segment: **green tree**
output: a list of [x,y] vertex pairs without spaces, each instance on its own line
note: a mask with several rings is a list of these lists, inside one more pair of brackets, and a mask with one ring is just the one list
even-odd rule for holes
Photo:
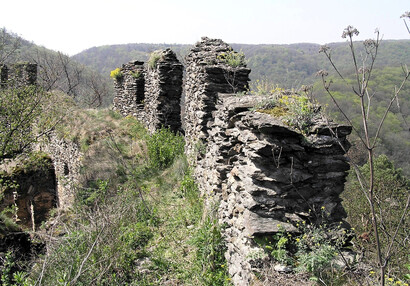
[[10,60],[17,52],[21,45],[21,38],[16,35],[12,34],[9,32],[4,28],[0,28],[0,67],[3,63],[4,64]]
[[[408,263],[408,246],[406,242],[410,234],[410,221],[404,216],[402,211],[406,209],[407,197],[409,192],[410,180],[405,177],[401,169],[396,168],[392,162],[384,155],[380,155],[374,159],[374,195],[376,212],[375,213],[377,219],[380,223],[380,242],[383,249],[386,250],[390,247],[389,242],[390,238],[395,235],[395,231],[397,231],[395,243],[391,246],[392,248],[390,262],[391,273],[398,273],[400,278],[406,274],[406,270],[405,264]],[[366,198],[363,194],[359,183],[355,178],[354,172],[352,172],[348,181],[349,183],[343,195],[344,206],[348,214],[349,221],[360,237],[360,243],[367,255],[373,256],[377,253],[376,248],[374,232],[372,230],[372,223],[371,210]],[[359,168],[365,180],[369,180],[370,176],[370,168],[369,163],[367,163]],[[396,230],[397,225],[403,226]]]
[[35,86],[22,86],[24,87],[0,89],[0,163],[7,159],[11,159],[27,150],[37,139],[51,131],[61,119],[63,115],[62,110],[66,109],[67,105],[63,98],[54,94],[45,92],[42,88]]

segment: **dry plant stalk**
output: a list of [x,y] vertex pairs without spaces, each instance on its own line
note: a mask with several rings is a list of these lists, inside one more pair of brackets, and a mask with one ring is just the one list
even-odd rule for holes
[[[358,180],[363,193],[368,201],[371,212],[372,222],[372,226],[376,241],[377,257],[378,261],[380,285],[384,286],[386,269],[392,254],[395,245],[398,232],[400,228],[403,224],[409,210],[410,194],[408,195],[406,205],[404,209],[400,220],[394,231],[390,236],[387,248],[383,249],[380,240],[380,223],[377,219],[375,208],[377,204],[375,196],[375,189],[374,150],[377,144],[380,133],[386,118],[394,102],[399,102],[399,95],[410,75],[410,73],[406,65],[402,65],[403,73],[403,77],[399,86],[395,88],[391,96],[380,121],[377,125],[377,129],[373,137],[369,131],[369,117],[371,101],[373,95],[369,91],[369,84],[371,80],[375,62],[381,40],[379,31],[375,30],[376,36],[376,40],[370,39],[364,41],[365,54],[360,64],[354,47],[353,37],[358,35],[360,31],[349,25],[342,34],[342,38],[347,38],[353,63],[355,74],[355,82],[351,87],[354,93],[360,100],[361,121],[363,125],[363,132],[356,127],[339,104],[330,88],[332,82],[326,80],[327,72],[322,70],[317,73],[322,79],[323,86],[337,108],[356,133],[367,152],[370,171],[369,179],[366,180],[359,170],[358,166],[352,163]],[[338,75],[347,85],[349,84],[343,76],[337,67],[331,56],[330,48],[327,46],[322,46],[319,52],[323,52]]]

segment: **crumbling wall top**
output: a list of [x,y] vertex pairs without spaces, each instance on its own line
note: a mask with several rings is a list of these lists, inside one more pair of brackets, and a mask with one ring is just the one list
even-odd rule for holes
[[[234,52],[231,46],[220,39],[211,39],[207,37],[202,37],[200,41],[196,43],[194,47],[190,51],[190,52],[186,57],[186,61],[187,65],[194,63],[201,65],[226,65],[226,63],[223,56],[230,52]],[[246,64],[244,62],[238,67],[246,67]]]

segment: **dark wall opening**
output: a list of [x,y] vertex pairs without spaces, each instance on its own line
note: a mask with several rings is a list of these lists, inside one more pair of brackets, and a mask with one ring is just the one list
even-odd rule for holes
[[37,229],[42,222],[46,221],[49,217],[50,210],[57,207],[57,188],[55,171],[51,159],[47,158],[48,163],[37,168],[33,166],[29,169],[20,168],[13,172],[7,180],[12,181],[17,185],[17,188],[6,189],[4,193],[4,197],[0,205],[0,210],[7,208],[14,208],[15,212],[9,212],[11,217],[15,218],[17,213],[17,222],[18,224],[26,227],[33,228],[33,221]]

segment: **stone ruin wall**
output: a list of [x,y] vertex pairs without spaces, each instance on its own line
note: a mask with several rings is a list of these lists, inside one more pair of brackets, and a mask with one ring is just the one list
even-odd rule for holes
[[37,81],[37,64],[29,63],[18,63],[10,66],[4,65],[0,65],[0,87],[4,88],[9,86],[18,87],[22,86],[35,85]]
[[[227,65],[224,56],[234,52],[228,44],[216,39],[203,38],[190,51],[185,59],[184,104],[184,128],[187,156],[195,169],[194,174],[208,209],[216,205],[219,219],[225,226],[224,234],[228,249],[225,255],[228,262],[229,272],[235,285],[251,285],[255,279],[254,271],[259,272],[264,264],[253,255],[262,251],[252,239],[256,236],[268,236],[278,232],[279,226],[291,232],[297,232],[296,224],[301,221],[315,222],[322,207],[328,212],[330,221],[341,222],[346,217],[339,195],[342,191],[349,166],[343,153],[349,146],[346,137],[351,131],[351,127],[325,122],[318,116],[307,135],[285,125],[282,121],[267,114],[252,111],[255,104],[267,99],[260,96],[237,96],[233,93],[247,91],[250,71],[244,63],[234,67]],[[115,82],[117,94],[113,107],[124,115],[133,115],[143,122],[151,132],[162,125],[171,126],[173,130],[180,130],[179,107],[182,94],[182,66],[170,50],[166,50],[155,68],[151,69],[139,62],[130,62],[122,67],[123,78]],[[131,78],[136,69],[144,75],[143,80]]]
[[53,163],[56,181],[56,198],[57,206],[62,209],[66,209],[72,206],[75,198],[75,192],[78,187],[80,187],[80,172],[82,165],[82,161],[83,155],[77,143],[61,138],[53,133],[49,133],[45,139],[36,146],[36,150],[44,152],[49,155]]
[[[213,113],[216,109],[216,105],[218,93],[229,93],[247,91],[250,71],[244,64],[236,68],[229,67],[222,59],[225,54],[232,52],[232,48],[221,40],[217,39],[202,38],[202,40],[195,45],[185,59],[186,66],[184,119],[185,127],[186,151],[188,156],[195,161],[200,158],[201,154],[195,151],[203,149],[207,138],[210,125],[213,120]],[[200,157],[190,155],[196,153]]]
[[114,109],[120,112],[123,116],[132,115],[139,119],[147,128],[152,133],[161,126],[168,127],[175,132],[182,131],[181,116],[181,108],[180,103],[182,95],[183,67],[172,50],[168,49],[153,52],[158,57],[153,67],[138,61],[129,62],[121,67],[122,77],[115,79],[115,84],[116,95],[114,99]]
[[114,87],[116,91],[116,95],[113,101],[113,108],[118,111],[124,116],[131,115],[136,117],[140,115],[143,111],[144,107],[143,103],[145,98],[145,82],[144,69],[143,62],[137,61],[132,61],[122,66],[121,71],[123,76],[118,78],[114,80]]
[[[289,127],[279,120],[266,114],[250,110],[267,97],[224,95],[220,93],[232,93],[232,85],[227,82],[227,73],[234,71],[219,61],[219,55],[230,50],[229,46],[221,41],[204,38],[194,47],[186,58],[185,109],[185,129],[187,152],[195,163],[195,176],[201,191],[208,205],[217,204],[220,222],[226,225],[224,233],[228,249],[226,255],[232,280],[235,285],[250,285],[255,278],[253,271],[260,272],[261,262],[251,258],[261,251],[253,241],[252,236],[271,235],[278,231],[278,225],[289,231],[297,231],[296,224],[300,221],[315,221],[317,212],[324,206],[332,221],[342,221],[345,215],[339,195],[343,190],[348,167],[341,145],[348,149],[346,137],[351,131],[350,127],[333,124],[329,125],[318,118],[307,136]],[[244,65],[235,70],[238,91],[247,86],[249,71]],[[338,138],[332,137],[330,129],[335,132]]]
[[[289,231],[296,231],[295,224],[301,220],[316,221],[315,212],[324,206],[333,221],[342,221],[345,216],[339,195],[343,190],[348,167],[341,145],[348,148],[346,137],[351,131],[349,127],[334,124],[330,126],[318,119],[307,136],[289,127],[273,117],[250,109],[263,98],[255,96],[238,96],[225,94],[247,90],[250,70],[244,65],[234,68],[224,64],[223,54],[231,52],[230,46],[220,40],[204,38],[191,49],[186,59],[185,94],[185,127],[186,151],[195,167],[195,177],[208,206],[217,203],[219,220],[226,225],[224,233],[228,249],[225,256],[228,262],[229,272],[235,285],[250,285],[255,278],[253,273],[260,270],[261,263],[253,258],[252,254],[261,251],[253,241],[252,237],[270,235],[278,231],[279,224]],[[115,82],[117,93],[113,106],[124,115],[133,115],[140,119],[151,132],[162,125],[171,127],[175,131],[181,130],[180,109],[183,68],[171,50],[164,50],[161,54],[156,66],[151,69],[145,64],[135,61],[122,66],[123,77]],[[37,147],[50,155],[55,168],[59,207],[68,208],[73,202],[75,187],[79,181],[82,155],[77,145],[50,134],[47,143]],[[3,86],[5,73],[3,66],[0,71]],[[331,135],[331,130],[336,134],[337,138]]]
[[[48,219],[49,211],[54,208],[66,209],[72,206],[75,198],[75,192],[81,184],[80,179],[80,172],[82,165],[82,155],[77,144],[60,138],[54,134],[48,134],[46,138],[32,147],[36,151],[41,151],[47,154],[53,167],[48,170],[33,170],[29,172],[19,172],[12,177],[18,184],[17,196],[14,196],[12,189],[4,191],[4,199],[0,202],[0,210],[15,204],[18,208],[17,216],[19,223],[28,227],[32,228],[32,211],[34,214],[35,225],[38,226],[44,221]],[[8,166],[6,170],[13,170]]]
[[319,218],[323,206],[329,214],[330,222],[342,222],[346,215],[338,195],[343,191],[345,179],[349,166],[344,156],[344,152],[339,143],[347,147],[346,135],[351,131],[349,127],[333,124],[331,128],[339,138],[334,138],[325,123],[318,120],[307,137],[290,128],[270,115],[248,110],[264,97],[250,96],[239,97],[232,95],[219,95],[218,101],[207,139],[205,155],[197,164],[196,171],[197,180],[206,197],[219,203],[218,209],[220,222],[226,225],[225,233],[228,249],[226,256],[229,266],[229,272],[235,285],[250,285],[254,278],[253,271],[260,271],[261,263],[252,256],[261,252],[251,237],[271,235],[279,231],[279,227],[290,232],[298,232],[296,226],[300,221],[316,222]]

